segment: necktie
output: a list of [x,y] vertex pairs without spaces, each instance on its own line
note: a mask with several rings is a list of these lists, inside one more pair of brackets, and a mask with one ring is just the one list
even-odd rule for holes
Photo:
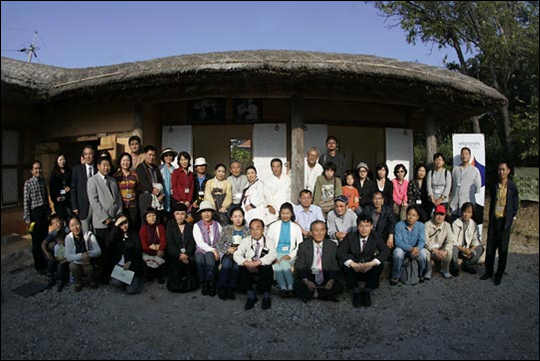
[[90,166],[88,169],[88,178],[91,178],[93,175],[93,167]]
[[317,261],[316,266],[318,270],[318,272],[316,275],[315,280],[318,285],[320,285],[323,283],[324,279],[323,271],[322,266],[322,254],[321,247],[316,247],[316,251]]
[[260,256],[259,258],[260,243],[258,240],[256,243],[255,254],[253,258],[253,260],[259,260]]
[[111,195],[113,195],[112,189],[110,183],[109,179],[106,177],[105,178],[104,177],[105,183]]
[[367,239],[362,239],[361,244],[362,242],[362,248],[361,253],[364,253],[367,242]]

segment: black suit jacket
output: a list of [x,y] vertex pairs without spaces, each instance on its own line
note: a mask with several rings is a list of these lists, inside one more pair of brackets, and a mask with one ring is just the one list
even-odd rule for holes
[[[72,209],[79,211],[78,217],[81,219],[85,219],[88,217],[89,207],[90,207],[89,202],[87,191],[87,184],[88,178],[86,170],[86,164],[76,166],[72,171],[71,186],[71,195]],[[97,170],[95,166],[93,166],[93,175],[97,174]]]
[[[147,166],[145,161],[137,166],[136,171],[139,179],[140,185],[140,191],[143,193],[147,192],[148,193],[152,193],[153,190],[152,179],[150,172]],[[162,184],[164,187],[164,181],[161,173],[158,166],[152,164],[152,167],[156,174],[157,182]]]
[[[505,213],[505,230],[509,230],[513,223],[513,219],[516,215],[518,211],[519,205],[519,195],[517,187],[513,181],[508,180],[507,187],[507,197]],[[489,220],[490,218],[489,230],[491,231],[494,224],[495,211],[497,200],[497,194],[499,190],[499,183],[497,182],[491,189],[490,196],[491,202],[490,200]]]
[[363,208],[368,205],[372,205],[372,201],[373,193],[377,190],[377,186],[374,181],[370,179],[366,179],[363,187],[361,187],[360,180],[356,178],[353,185],[358,191],[360,198],[360,204]]
[[381,236],[377,233],[373,232],[369,235],[366,246],[363,252],[361,252],[360,240],[360,236],[358,232],[350,232],[340,244],[338,250],[338,258],[341,266],[348,260],[353,260],[354,262],[361,263],[369,262],[376,258],[382,263],[384,263],[388,257],[390,252]]
[[[394,233],[396,221],[392,208],[384,204],[376,227],[374,227],[373,231],[379,233],[385,241],[388,240],[389,235]],[[374,206],[368,206],[361,212],[367,214],[372,217],[375,212]]]
[[167,255],[172,258],[177,259],[179,258],[181,248],[186,248],[186,253],[189,258],[194,257],[196,246],[195,241],[193,237],[193,225],[189,223],[186,223],[183,234],[181,234],[177,223],[174,218],[168,222],[166,231],[167,237]]
[[[295,265],[296,275],[301,280],[309,277],[312,273],[311,269],[314,259],[314,248],[313,241],[310,239],[300,243],[297,255],[297,259]],[[322,263],[324,277],[325,281],[338,278],[340,269],[337,260],[337,245],[332,241],[325,239],[323,242],[323,248]]]

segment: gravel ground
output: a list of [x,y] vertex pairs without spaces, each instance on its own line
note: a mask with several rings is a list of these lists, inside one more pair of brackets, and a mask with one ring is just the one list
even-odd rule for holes
[[11,290],[31,280],[46,282],[45,277],[36,275],[26,260],[16,260],[2,267],[2,338],[1,359],[8,359],[335,359],[539,359],[539,264],[538,233],[530,237],[523,236],[511,244],[507,274],[498,288],[490,281],[480,281],[481,267],[477,276],[462,273],[461,277],[445,280],[439,275],[422,285],[390,287],[387,280],[382,280],[380,289],[373,293],[373,307],[353,309],[349,294],[343,295],[338,303],[313,301],[305,305],[299,300],[274,297],[271,311],[261,311],[260,301],[252,311],[244,311],[245,296],[239,295],[235,301],[222,301],[217,298],[204,297],[198,292],[183,295],[170,293],[157,283],[147,286],[141,295],[129,296],[108,286],[93,290],[86,288],[76,295],[71,287],[60,293],[50,290],[26,299],[14,294]]

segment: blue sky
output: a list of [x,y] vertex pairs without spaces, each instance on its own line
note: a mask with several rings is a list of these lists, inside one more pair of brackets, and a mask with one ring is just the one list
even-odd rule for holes
[[25,60],[28,56],[15,50],[30,46],[34,30],[38,30],[37,47],[37,62],[58,66],[72,68],[106,65],[178,55],[233,50],[298,50],[365,54],[423,63],[436,66],[444,66],[443,59],[447,53],[449,60],[456,60],[452,49],[438,50],[436,46],[419,44],[415,46],[405,43],[405,33],[398,27],[389,29],[384,17],[378,16],[375,7],[364,2],[123,2],[63,2],[1,1],[1,28],[2,56]]

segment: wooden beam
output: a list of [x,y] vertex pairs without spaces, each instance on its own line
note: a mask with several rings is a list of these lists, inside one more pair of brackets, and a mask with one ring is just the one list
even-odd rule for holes
[[304,120],[303,118],[304,114],[303,107],[304,103],[303,98],[295,96],[291,98],[291,176],[291,199],[296,205],[297,201],[298,195],[304,187],[304,132],[303,128]]

